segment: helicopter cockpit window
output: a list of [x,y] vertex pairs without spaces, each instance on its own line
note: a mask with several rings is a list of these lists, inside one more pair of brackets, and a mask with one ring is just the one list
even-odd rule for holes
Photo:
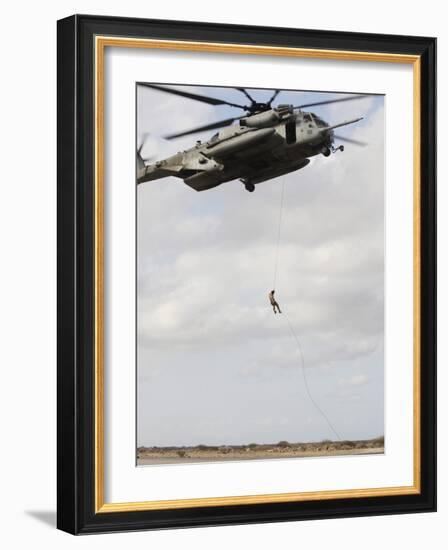
[[314,114],[314,119],[318,127],[326,127],[326,125],[324,121],[319,117],[315,115]]

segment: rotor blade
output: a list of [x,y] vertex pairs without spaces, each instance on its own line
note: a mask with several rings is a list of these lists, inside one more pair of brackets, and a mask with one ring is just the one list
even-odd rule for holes
[[142,86],[154,89],[175,95],[181,96],[187,98],[205,103],[212,105],[227,105],[243,109],[246,109],[246,107],[242,105],[236,104],[223,100],[211,97],[201,95],[172,88],[168,88],[163,86],[153,84],[143,83],[139,83],[140,86]]
[[165,135],[165,139],[172,139],[192,134],[201,132],[207,130],[215,129],[230,125],[233,121],[237,120],[238,116],[233,118],[230,118],[206,125],[182,132],[166,136]]
[[354,119],[341,122],[334,124],[331,125],[324,128],[321,128],[320,132],[328,132],[336,128],[338,128],[349,125],[355,123],[356,123],[363,119],[363,117],[359,117],[359,118]]
[[142,134],[140,144],[137,149],[137,153],[140,155],[143,148],[147,139],[150,134],[149,132],[146,132]]
[[266,103],[270,106],[274,100],[280,92],[280,90],[275,90],[274,93],[270,99],[270,100]]
[[140,154],[140,158],[145,162],[148,162],[153,160],[156,158],[153,156],[152,155],[143,157]]
[[247,91],[246,89],[242,88],[234,88],[237,90],[241,92],[253,103],[255,103],[255,101],[252,97]]
[[337,135],[334,135],[334,138],[339,140],[342,141],[354,144],[360,146],[364,147],[368,145],[368,143],[341,136]]
[[323,105],[324,105],[341,102],[351,101],[369,97],[368,95],[354,95],[350,96],[338,99],[327,100],[299,105],[300,106],[294,106],[294,109],[300,109],[308,107]]

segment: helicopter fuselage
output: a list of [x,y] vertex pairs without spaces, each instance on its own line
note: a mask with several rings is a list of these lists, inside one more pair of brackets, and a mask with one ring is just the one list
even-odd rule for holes
[[321,154],[328,156],[337,150],[343,150],[342,146],[336,149],[333,145],[333,128],[356,122],[361,119],[353,120],[330,126],[315,114],[309,112],[295,111],[290,105],[281,106],[240,119],[239,123],[225,128],[205,142],[198,141],[195,146],[172,156],[146,166],[139,158],[137,184],[169,176],[179,177],[188,185],[197,191],[207,190],[236,179],[240,179],[248,191],[253,191],[257,184],[300,169],[308,165],[311,157]]

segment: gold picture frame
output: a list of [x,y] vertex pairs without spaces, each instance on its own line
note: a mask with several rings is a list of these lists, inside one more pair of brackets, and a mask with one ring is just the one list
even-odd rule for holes
[[[161,38],[160,34],[171,26],[168,21],[163,29],[151,21],[139,21],[139,32],[135,34],[127,20],[75,16],[59,22],[60,93],[66,93],[67,81],[82,81],[89,72],[91,92],[83,107],[91,104],[87,134],[79,148],[91,146],[93,192],[89,196],[92,219],[88,234],[94,237],[88,259],[92,269],[90,303],[92,355],[88,365],[73,361],[73,379],[90,374],[89,385],[91,416],[82,420],[90,426],[89,459],[74,456],[79,445],[79,433],[73,433],[72,452],[69,460],[60,446],[60,486],[73,485],[73,494],[79,492],[79,474],[72,479],[73,464],[81,465],[89,488],[83,487],[84,497],[76,496],[84,510],[83,520],[71,518],[66,494],[59,496],[59,527],[70,532],[92,532],[132,528],[139,513],[139,528],[155,528],[165,521],[171,526],[181,525],[187,510],[190,524],[236,523],[262,520],[260,504],[272,511],[272,518],[280,517],[281,509],[271,510],[280,505],[288,518],[306,517],[303,506],[315,502],[323,504],[323,517],[330,517],[345,502],[351,502],[347,515],[362,515],[393,501],[397,502],[395,510],[399,512],[414,505],[426,510],[434,508],[434,490],[428,490],[435,473],[428,455],[433,454],[434,434],[427,424],[434,421],[427,401],[422,401],[422,386],[433,388],[431,357],[422,357],[422,338],[427,343],[428,335],[421,330],[428,322],[428,307],[424,308],[426,318],[422,318],[423,293],[427,299],[428,291],[422,292],[422,239],[425,247],[433,246],[427,225],[431,226],[433,213],[426,210],[428,199],[422,200],[422,196],[433,193],[434,183],[424,170],[428,163],[434,163],[434,136],[430,135],[432,113],[427,101],[434,93],[434,67],[427,59],[433,55],[435,44],[434,39],[425,39],[424,44],[412,39],[398,47],[396,37],[389,37],[388,46],[378,50],[379,37],[357,35],[359,43],[367,44],[366,49],[357,49],[345,34],[313,31],[314,45],[307,47],[301,45],[300,35],[294,39],[298,45],[284,45],[287,36],[295,33],[271,29],[271,42],[277,37],[277,44],[265,45],[259,29],[254,27],[238,28],[242,41],[232,43],[225,38],[235,29],[223,25],[216,41],[207,40],[208,32],[198,24],[196,41],[184,39],[193,24],[185,24],[183,35],[177,26],[172,30],[179,38]],[[413,72],[413,273],[414,319],[413,378],[414,382],[413,437],[413,484],[409,486],[289,493],[115,503],[105,502],[104,413],[104,193],[104,133],[105,51],[109,48],[134,48],[233,54],[281,56],[334,60],[411,64]],[[72,75],[66,75],[68,58],[74,63],[82,61],[86,67],[72,66]],[[66,197],[59,205],[60,216],[65,216],[70,204]],[[66,166],[64,144],[60,144],[60,165]],[[71,111],[61,108],[59,115],[66,124]],[[60,388],[60,415],[64,414],[64,390]],[[66,366],[65,359],[59,357],[60,377]],[[67,240],[60,218],[60,232],[63,242]],[[320,47],[326,40],[332,47]],[[66,332],[61,331],[61,339],[68,338]],[[211,511],[208,522],[204,509]],[[422,448],[422,428],[426,447]],[[168,520],[159,514],[170,513]],[[69,128],[75,134],[80,128]],[[422,151],[422,135],[426,141]],[[65,294],[64,281],[59,280]],[[217,521],[216,510],[222,515]],[[432,144],[428,151],[428,136]],[[291,505],[296,505],[291,517]],[[232,520],[228,512],[233,509]],[[91,60],[86,59],[90,50]],[[67,184],[60,179],[60,186]]]

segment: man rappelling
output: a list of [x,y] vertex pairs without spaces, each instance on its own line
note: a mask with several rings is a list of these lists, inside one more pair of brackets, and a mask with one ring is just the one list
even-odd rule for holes
[[272,305],[274,313],[276,314],[278,310],[278,313],[282,313],[281,312],[279,305],[276,300],[274,296],[275,290],[271,290],[269,293],[269,300],[271,305]]

